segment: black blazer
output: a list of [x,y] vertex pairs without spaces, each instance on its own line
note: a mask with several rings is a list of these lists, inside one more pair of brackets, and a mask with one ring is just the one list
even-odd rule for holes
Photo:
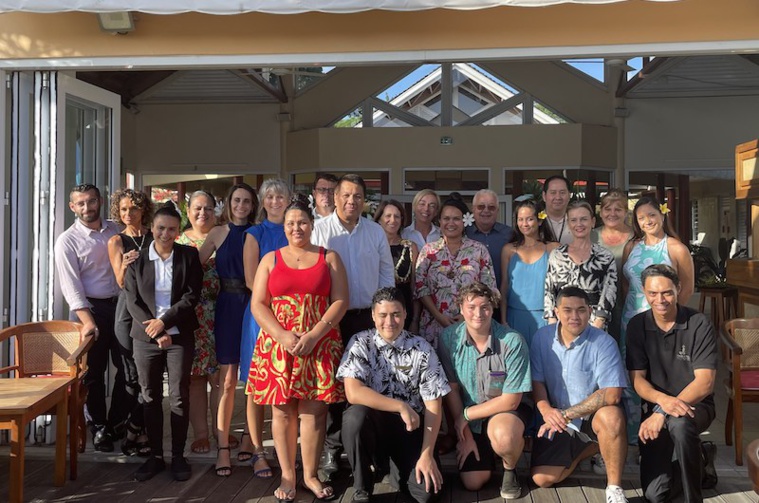
[[[173,268],[171,306],[162,318],[166,329],[177,327],[180,332],[179,337],[192,337],[199,325],[195,311],[195,307],[199,301],[202,287],[203,273],[197,249],[191,247],[174,243]],[[124,292],[126,292],[127,308],[133,319],[130,336],[135,339],[151,342],[151,338],[146,334],[143,322],[155,318],[155,267],[149,258],[149,246],[141,251],[137,260],[130,265],[125,276]]]

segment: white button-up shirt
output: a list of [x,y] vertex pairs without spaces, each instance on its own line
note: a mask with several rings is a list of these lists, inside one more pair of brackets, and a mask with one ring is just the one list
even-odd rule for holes
[[[155,242],[152,242],[149,248],[149,259],[153,262],[155,269],[155,296],[156,318],[159,319],[168,311],[171,306],[171,300],[173,277],[173,250],[167,259],[162,259],[155,249]],[[175,326],[165,330],[170,335],[174,335],[179,334],[179,329]]]
[[311,240],[313,244],[335,251],[340,257],[345,267],[349,285],[349,309],[370,308],[373,295],[379,288],[395,286],[393,259],[386,235],[380,225],[364,217],[360,217],[357,224],[350,233],[339,220],[336,211],[329,216],[321,219],[315,223]]
[[62,292],[72,312],[72,319],[76,319],[73,311],[92,307],[87,297],[105,299],[118,296],[120,289],[116,281],[109,259],[107,245],[109,239],[119,233],[117,225],[111,221],[101,220],[101,229],[92,230],[77,219],[74,223],[58,237],[54,247],[56,269]]
[[404,239],[408,239],[416,244],[419,250],[423,248],[425,244],[435,242],[441,237],[440,228],[432,224],[431,230],[427,236],[426,241],[421,232],[420,233],[415,227],[413,221],[412,224],[404,228],[401,233],[401,237]]

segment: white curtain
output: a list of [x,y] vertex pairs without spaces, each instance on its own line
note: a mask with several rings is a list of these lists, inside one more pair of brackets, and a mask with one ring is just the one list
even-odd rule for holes
[[[373,10],[412,11],[441,8],[464,10],[472,10],[503,6],[539,7],[564,3],[589,4],[600,4],[613,3],[628,0],[0,0],[0,12],[18,11],[44,13],[72,11],[99,12],[134,11],[157,14],[174,14],[188,12],[229,15],[250,12],[261,12],[275,14],[296,14],[305,12],[352,13]],[[649,0],[653,1],[679,1],[677,0]]]

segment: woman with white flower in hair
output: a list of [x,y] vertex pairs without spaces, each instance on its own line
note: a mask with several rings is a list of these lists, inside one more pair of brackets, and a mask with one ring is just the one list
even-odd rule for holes
[[419,253],[416,267],[415,298],[420,300],[424,308],[421,316],[420,335],[437,348],[438,335],[444,328],[463,319],[459,313],[456,298],[460,288],[475,281],[482,282],[493,290],[497,289],[493,267],[489,252],[484,245],[465,236],[464,231],[466,220],[471,224],[474,220],[466,205],[459,197],[451,197],[441,206],[440,219],[440,228],[442,237],[435,242],[426,244]]

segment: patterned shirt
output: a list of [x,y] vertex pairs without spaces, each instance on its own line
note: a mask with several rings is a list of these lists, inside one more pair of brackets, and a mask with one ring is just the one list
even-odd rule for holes
[[[491,258],[487,248],[481,243],[463,236],[460,248],[455,255],[451,254],[443,238],[434,243],[429,243],[420,251],[416,266],[415,298],[419,299],[425,296],[430,296],[434,304],[443,315],[453,317],[458,316],[459,312],[456,297],[460,288],[475,281],[481,282],[493,290],[497,289]],[[437,348],[437,339],[443,328],[432,316],[428,310],[424,309],[421,316],[420,327],[420,334]]]
[[348,344],[337,373],[337,379],[355,378],[371,389],[385,396],[406,402],[421,416],[425,408],[423,402],[441,398],[450,392],[450,387],[441,363],[431,345],[423,339],[404,330],[393,343],[386,342],[374,328],[355,334]]
[[[462,322],[448,327],[441,333],[438,351],[449,381],[458,383],[461,387],[463,406],[467,407],[485,402],[502,394],[528,393],[532,390],[529,349],[522,336],[514,330],[493,321],[491,327],[491,333],[485,351],[480,353],[467,333],[466,324]],[[475,434],[481,432],[482,420],[470,421],[470,427]]]
[[570,258],[567,245],[562,245],[551,252],[545,281],[544,318],[551,318],[555,317],[554,309],[558,293],[565,286],[576,286],[585,291],[590,297],[592,311],[591,322],[600,317],[605,319],[607,323],[611,320],[611,313],[616,303],[617,283],[617,272],[614,256],[611,251],[598,244],[592,244],[590,256],[583,264],[577,264]]

